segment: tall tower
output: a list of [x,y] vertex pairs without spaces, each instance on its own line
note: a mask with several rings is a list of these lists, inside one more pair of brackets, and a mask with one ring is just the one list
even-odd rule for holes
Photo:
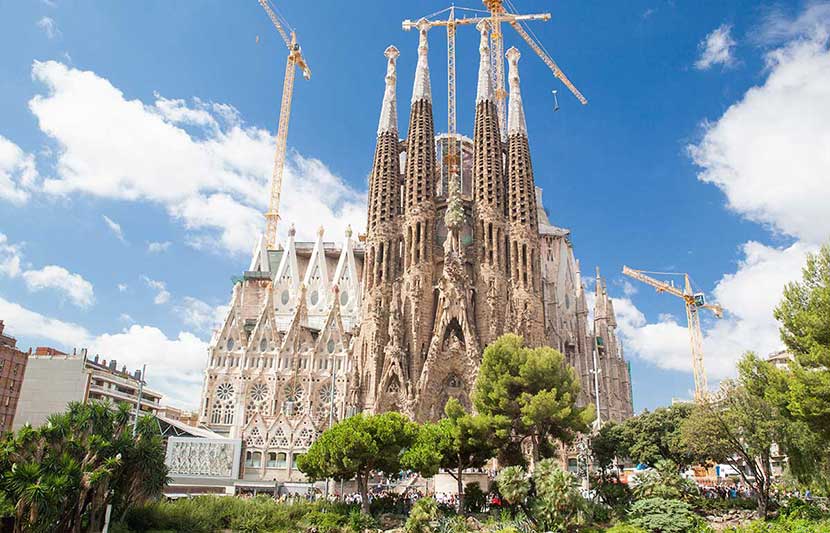
[[399,52],[393,45],[386,49],[387,66],[384,95],[377,133],[377,141],[373,165],[369,180],[369,197],[364,274],[364,298],[363,321],[356,348],[358,355],[360,404],[377,397],[377,389],[384,366],[384,350],[389,341],[388,325],[390,306],[397,306],[392,301],[392,283],[399,274],[400,266],[399,252],[401,241],[400,212],[401,200],[400,146],[398,134],[396,103],[396,62]]
[[422,370],[433,325],[435,230],[436,215],[435,198],[435,184],[437,173],[434,126],[429,71],[427,56],[428,48],[427,37],[428,23],[423,19],[418,25],[419,33],[418,57],[414,82],[406,147],[406,158],[404,174],[403,231],[403,245],[402,314],[404,333],[404,344],[409,356],[409,368],[411,376],[418,376]]
[[503,147],[499,126],[498,112],[493,86],[487,23],[482,21],[477,27],[481,34],[480,45],[480,55],[474,128],[473,187],[476,253],[476,322],[480,325],[479,334],[483,345],[490,343],[502,333],[505,322],[508,297],[508,284],[507,229],[505,215],[507,205],[505,188]]
[[509,64],[509,99],[507,143],[508,155],[507,179],[509,228],[509,262],[511,286],[508,325],[512,330],[522,334],[530,345],[542,344],[544,332],[539,247],[538,218],[536,205],[535,186],[519,82],[518,63],[520,52],[512,46],[506,54]]

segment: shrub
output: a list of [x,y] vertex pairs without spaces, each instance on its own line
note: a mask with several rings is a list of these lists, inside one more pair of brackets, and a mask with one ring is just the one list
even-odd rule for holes
[[633,504],[629,513],[630,523],[647,531],[662,533],[687,533],[700,530],[702,525],[701,519],[693,513],[690,505],[683,501],[660,498],[648,498],[637,501]]
[[357,532],[361,532],[367,529],[372,529],[377,528],[378,525],[376,520],[370,515],[365,514],[358,508],[352,508],[348,515],[348,525],[351,530]]
[[536,497],[533,504],[534,514],[540,525],[547,530],[560,531],[565,531],[575,524],[584,501],[575,486],[575,480],[571,474],[562,470],[554,459],[546,459],[539,462],[533,475],[536,491]]
[[645,529],[629,524],[618,524],[608,529],[607,529],[605,533],[647,533]]
[[406,533],[431,533],[430,523],[438,518],[438,507],[434,498],[420,498],[414,505],[406,522],[405,527]]
[[501,470],[497,476],[498,488],[504,500],[513,505],[522,504],[529,493],[530,485],[523,468],[516,466],[510,466]]
[[790,498],[780,509],[779,514],[783,517],[794,519],[804,519],[817,521],[824,518],[828,518],[828,514],[813,503],[797,498]]
[[779,517],[778,519],[768,522],[761,520],[756,520],[746,525],[730,530],[729,531],[733,533],[825,533],[830,531],[830,520],[817,521],[801,518],[797,518]]
[[690,499],[698,494],[698,490],[694,483],[681,476],[675,463],[665,460],[658,462],[654,469],[642,473],[637,476],[637,482],[632,490],[637,499],[653,498],[674,499]]
[[464,496],[463,503],[465,511],[470,512],[479,512],[483,509],[486,502],[486,495],[481,489],[478,483],[471,482],[466,484],[464,491]]

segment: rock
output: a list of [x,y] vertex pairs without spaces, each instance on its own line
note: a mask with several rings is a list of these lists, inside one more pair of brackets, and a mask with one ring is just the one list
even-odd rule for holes
[[471,531],[481,531],[481,524],[476,518],[472,516],[467,516],[466,522],[467,528]]

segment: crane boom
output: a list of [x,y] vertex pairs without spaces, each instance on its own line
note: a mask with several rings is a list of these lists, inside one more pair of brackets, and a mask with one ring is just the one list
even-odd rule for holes
[[287,137],[293,94],[295,67],[300,68],[305,79],[310,79],[311,72],[302,54],[293,31],[289,35],[282,26],[279,19],[270,6],[268,0],[258,0],[285,43],[289,52],[286,64],[276,142],[276,148],[272,173],[268,210],[265,214],[266,222],[265,240],[267,248],[272,249],[276,247],[276,239],[282,183],[284,171],[287,142]]
[[693,293],[691,282],[688,274],[684,274],[685,285],[683,290],[669,283],[655,279],[642,271],[623,266],[623,274],[654,287],[659,292],[665,292],[684,300],[687,318],[687,325],[689,330],[695,388],[695,400],[699,402],[704,401],[708,392],[708,386],[704,364],[702,335],[699,314],[699,309],[703,308],[712,311],[717,318],[722,318],[723,311],[722,307],[716,304],[706,304],[701,294]]
[[562,71],[553,59],[548,56],[526,32],[517,21],[511,19],[510,24],[516,31],[520,35],[551,70],[556,77],[570,90],[583,105],[588,104],[587,100]]

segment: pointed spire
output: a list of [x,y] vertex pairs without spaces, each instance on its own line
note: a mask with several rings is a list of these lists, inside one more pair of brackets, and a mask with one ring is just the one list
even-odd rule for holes
[[493,87],[490,57],[489,39],[488,35],[489,25],[486,21],[482,20],[476,27],[481,34],[479,52],[480,50],[480,61],[478,77],[476,104],[484,100],[494,101],[493,94]]
[[521,54],[515,47],[511,47],[506,54],[509,64],[509,101],[508,124],[508,136],[513,135],[518,133],[526,135],[527,131],[520,90],[518,67],[518,61]]
[[413,104],[419,100],[428,100],[431,104],[431,93],[429,71],[427,54],[428,54],[427,32],[430,26],[426,19],[422,19],[418,21],[419,37],[418,58],[413,89],[412,102]]
[[384,53],[387,58],[387,71],[385,79],[385,89],[377,134],[379,135],[385,132],[392,132],[397,133],[396,84],[396,59],[400,54],[397,48],[393,46],[389,46]]

